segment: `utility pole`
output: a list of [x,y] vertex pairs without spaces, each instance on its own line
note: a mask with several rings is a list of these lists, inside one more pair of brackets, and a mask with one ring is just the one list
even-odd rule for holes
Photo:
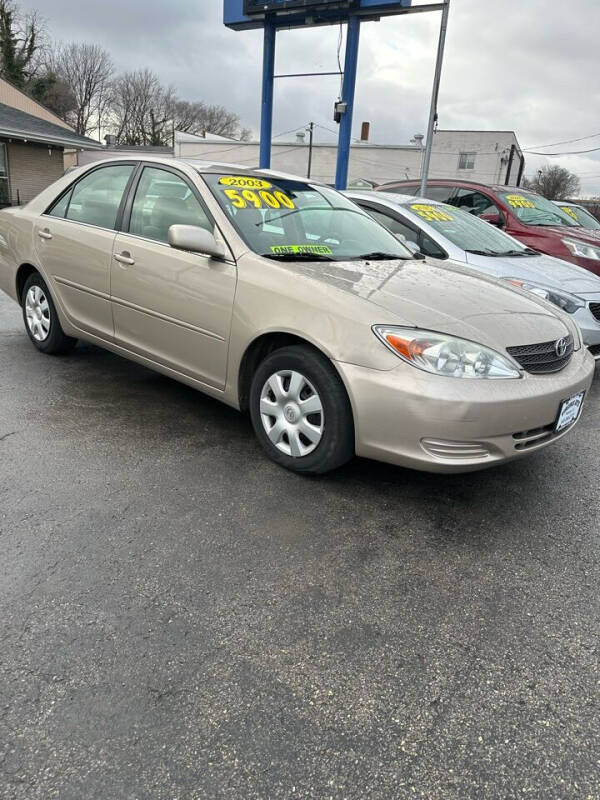
[[423,165],[421,183],[420,195],[425,197],[432,150],[434,131],[438,116],[437,112],[441,77],[448,20],[450,4],[450,0],[444,0],[436,65],[432,98]]
[[310,122],[308,132],[309,130],[309,153],[308,160],[307,179],[311,179],[312,162],[313,150],[314,122]]

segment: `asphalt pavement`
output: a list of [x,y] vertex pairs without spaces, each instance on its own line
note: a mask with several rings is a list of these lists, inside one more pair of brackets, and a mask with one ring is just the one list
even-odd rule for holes
[[4,800],[195,800],[218,798],[274,800],[281,798],[476,800],[596,800],[600,799],[599,518],[600,383],[593,385],[580,425],[563,441],[526,459],[485,472],[459,476],[431,476],[359,459],[332,475],[308,480],[281,470],[263,456],[246,417],[186,387],[97,348],[81,344],[68,358],[39,355],[25,335],[18,306],[0,298],[0,797]]

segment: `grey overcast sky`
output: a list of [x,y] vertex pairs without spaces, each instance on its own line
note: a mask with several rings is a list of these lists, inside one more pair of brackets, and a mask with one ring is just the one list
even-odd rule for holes
[[[598,79],[598,32],[600,28],[600,0],[453,0],[439,107],[440,128],[463,129],[514,130],[523,148],[532,146],[544,152],[582,151],[600,147],[600,83]],[[48,22],[53,39],[98,42],[111,53],[118,70],[150,67],[183,98],[222,104],[239,113],[243,125],[257,131],[259,122],[262,37],[259,32],[235,33],[222,26],[222,0],[83,0],[18,0],[23,9],[37,9]],[[372,140],[377,143],[407,143],[415,133],[425,131],[439,27],[440,13],[427,13],[363,24],[354,133],[358,133],[362,119],[372,122]],[[333,129],[332,106],[339,89],[338,78],[279,80],[276,90],[274,134],[305,125],[311,120]],[[278,41],[277,70],[284,72],[335,70],[338,30],[332,27],[280,33]],[[600,194],[600,149],[594,153],[549,158],[527,155],[528,176],[545,163],[559,163],[582,177],[582,195]],[[596,133],[596,138],[547,148],[537,146],[574,139]],[[333,141],[333,135],[319,128],[319,139]]]

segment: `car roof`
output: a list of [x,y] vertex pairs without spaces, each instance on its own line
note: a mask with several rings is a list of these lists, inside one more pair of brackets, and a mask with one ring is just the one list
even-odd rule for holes
[[[84,166],[90,168],[109,164],[113,162],[121,163],[125,161],[145,162],[162,164],[166,166],[177,166],[177,164],[186,164],[201,173],[213,174],[221,174],[226,171],[245,176],[278,178],[283,179],[300,181],[306,183],[307,177],[281,172],[276,170],[256,168],[235,163],[215,161],[206,159],[178,158],[151,155],[144,153],[129,153],[125,154],[114,154]],[[318,185],[324,185],[319,181],[313,181],[311,178],[310,183]]]
[[384,201],[383,205],[396,206],[403,206],[411,204],[425,204],[433,206],[441,206],[446,205],[439,201],[412,195],[407,195],[390,192],[365,192],[349,190],[342,193],[353,199],[358,199],[371,200],[377,202]]
[[[495,184],[486,184],[481,182],[462,179],[433,179],[428,179],[427,184],[433,186],[456,186],[468,188],[476,187],[491,190],[498,193],[513,190],[523,192],[528,192],[532,194],[537,194],[532,190],[519,187]],[[400,186],[404,185],[409,186],[420,185],[420,180],[411,180],[389,181],[381,185],[381,189],[376,191],[384,193],[386,186]]]

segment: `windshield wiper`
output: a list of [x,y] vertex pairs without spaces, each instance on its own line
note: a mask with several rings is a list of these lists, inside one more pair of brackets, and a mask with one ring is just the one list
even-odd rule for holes
[[367,260],[371,261],[380,260],[409,260],[409,258],[397,254],[393,254],[382,251],[374,251],[374,252],[363,254],[354,258],[348,259],[349,260]]
[[481,255],[485,256],[496,257],[504,254],[488,250],[466,249],[465,252],[477,255]]
[[282,261],[319,261],[332,262],[337,259],[327,255],[305,252],[291,253],[264,253],[260,254],[262,257]]

